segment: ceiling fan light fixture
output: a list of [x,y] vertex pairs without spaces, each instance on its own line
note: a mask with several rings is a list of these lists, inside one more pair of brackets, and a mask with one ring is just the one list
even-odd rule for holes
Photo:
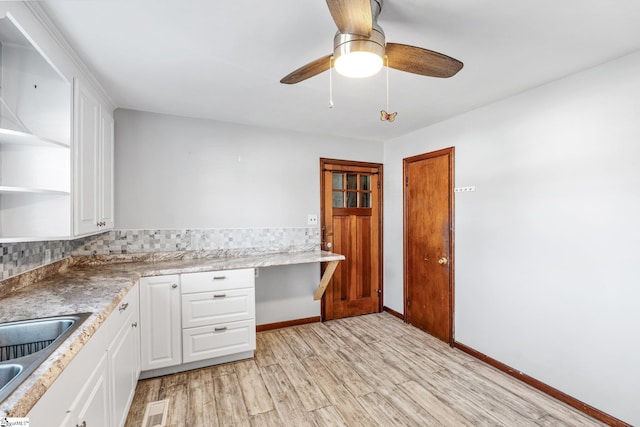
[[334,67],[338,73],[344,76],[352,78],[365,78],[373,75],[379,72],[383,65],[383,61],[381,57],[374,53],[365,51],[357,51],[342,55],[335,60]]
[[384,34],[380,28],[376,26],[372,30],[370,37],[352,34],[345,34],[338,32],[334,38],[334,67],[338,73],[347,77],[356,78],[363,78],[371,76],[379,72],[383,66],[383,60],[385,53],[385,38]]

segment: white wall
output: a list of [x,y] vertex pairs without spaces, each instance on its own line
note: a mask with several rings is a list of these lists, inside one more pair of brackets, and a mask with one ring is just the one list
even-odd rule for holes
[[632,424],[640,426],[640,386],[640,198],[640,52],[385,143],[385,305],[402,312],[402,158],[451,146],[455,147],[455,186],[476,185],[475,193],[457,193],[455,201],[455,330],[456,340]]
[[118,109],[115,114],[116,124],[116,228],[168,228],[191,227],[211,228],[258,227],[305,227],[308,213],[319,213],[319,158],[324,157],[377,162],[382,162],[382,143],[376,142],[290,132],[249,126]]
[[[116,128],[115,167],[115,191],[116,229],[307,227],[307,213],[319,214],[320,204],[319,159],[323,157],[375,162],[382,162],[383,143],[307,134],[119,109],[115,113]],[[297,266],[262,269],[256,284],[258,325],[320,315],[320,306],[312,297],[320,277],[318,263]]]

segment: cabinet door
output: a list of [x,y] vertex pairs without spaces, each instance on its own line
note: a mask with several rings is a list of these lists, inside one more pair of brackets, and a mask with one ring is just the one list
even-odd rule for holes
[[98,221],[101,229],[105,230],[114,228],[114,120],[110,113],[104,108],[100,108],[100,146],[98,162],[100,174],[99,178],[98,205],[99,212]]
[[[139,373],[139,353],[137,349],[139,347],[138,324],[138,311],[134,305],[130,310],[125,320],[108,350],[109,366],[109,372],[111,388],[111,414],[114,426],[124,426],[129,408],[134,395]],[[137,298],[134,303],[137,305]]]
[[98,190],[98,163],[97,165],[99,142],[99,114],[100,106],[98,101],[91,92],[84,87],[77,78],[74,82],[74,154],[74,235],[80,235],[90,233],[98,230],[98,208],[96,195]]
[[108,380],[107,353],[104,352],[77,399],[72,410],[77,426],[110,426],[110,421],[109,391]]
[[140,279],[140,309],[141,367],[143,371],[182,364],[181,345],[180,283],[178,275],[166,275],[168,276],[148,277]]

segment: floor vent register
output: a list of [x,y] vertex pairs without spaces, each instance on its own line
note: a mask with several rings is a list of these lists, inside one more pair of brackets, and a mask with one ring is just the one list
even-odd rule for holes
[[166,423],[169,404],[169,399],[159,401],[151,402],[147,404],[141,427],[164,427]]

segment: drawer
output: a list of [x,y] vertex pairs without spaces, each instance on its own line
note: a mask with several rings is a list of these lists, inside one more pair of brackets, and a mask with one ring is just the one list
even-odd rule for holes
[[120,330],[124,323],[128,318],[131,322],[130,312],[138,310],[139,302],[139,285],[136,283],[129,291],[125,297],[118,303],[105,323],[105,325],[108,330],[108,339],[110,343]]
[[231,270],[193,273],[186,273],[181,275],[182,294],[200,292],[205,292],[232,289],[236,289],[254,287],[254,268],[249,269]]
[[256,344],[256,329],[254,320],[245,320],[247,321],[234,322],[215,325],[184,329],[183,332],[183,363],[186,363],[255,350]]
[[250,320],[255,318],[255,292],[254,288],[239,289],[227,290],[214,292],[194,293],[182,295],[182,327],[187,328],[231,322],[243,320]]

